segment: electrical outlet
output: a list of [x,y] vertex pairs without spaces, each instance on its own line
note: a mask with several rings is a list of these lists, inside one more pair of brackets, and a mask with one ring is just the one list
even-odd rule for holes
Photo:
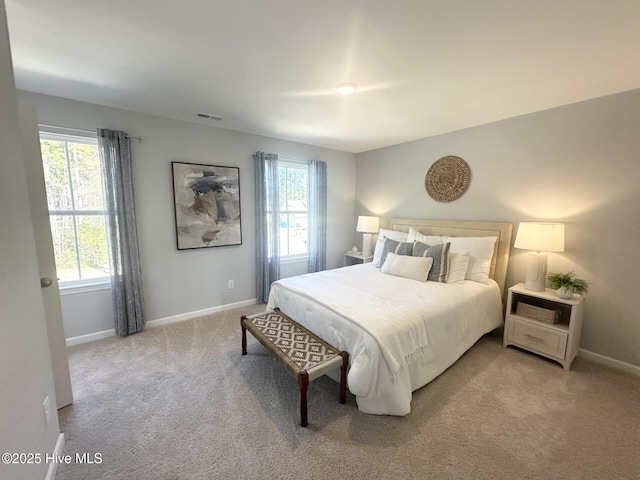
[[43,403],[43,408],[45,420],[45,425],[49,425],[51,418],[51,413],[49,397],[47,396],[46,396]]
[[228,280],[228,289],[234,289],[234,280]]

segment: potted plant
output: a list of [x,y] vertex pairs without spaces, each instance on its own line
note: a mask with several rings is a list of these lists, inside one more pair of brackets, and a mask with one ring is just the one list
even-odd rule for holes
[[588,293],[588,283],[584,280],[576,277],[573,271],[563,273],[552,273],[547,276],[547,278],[550,288],[556,291],[556,295],[561,298],[566,299],[571,298],[574,293],[581,295]]

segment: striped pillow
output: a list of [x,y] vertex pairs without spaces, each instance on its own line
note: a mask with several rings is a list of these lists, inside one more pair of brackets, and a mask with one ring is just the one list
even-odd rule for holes
[[385,237],[381,257],[379,263],[375,265],[381,268],[384,263],[389,252],[391,252],[400,255],[404,255],[411,256],[413,251],[413,243],[409,242],[402,242],[398,241]]
[[418,241],[414,241],[413,246],[412,255],[419,257],[429,257],[433,258],[433,264],[428,276],[428,280],[436,282],[445,283],[448,271],[448,261],[450,245],[450,242],[442,244],[431,246]]

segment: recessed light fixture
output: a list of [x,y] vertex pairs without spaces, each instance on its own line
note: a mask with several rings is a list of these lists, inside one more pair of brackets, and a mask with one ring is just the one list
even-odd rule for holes
[[345,95],[350,95],[354,93],[357,88],[357,84],[353,82],[343,82],[336,84],[335,89],[338,94]]

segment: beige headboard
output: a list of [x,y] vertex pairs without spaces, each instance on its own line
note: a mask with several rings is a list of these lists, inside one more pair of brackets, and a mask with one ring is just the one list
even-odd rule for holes
[[381,227],[406,232],[410,231],[408,227],[412,227],[421,233],[427,235],[466,236],[494,236],[498,237],[494,251],[489,276],[497,282],[504,297],[506,277],[510,251],[512,230],[513,226],[509,223],[473,221],[441,220],[407,219],[393,218],[386,227],[382,221]]

